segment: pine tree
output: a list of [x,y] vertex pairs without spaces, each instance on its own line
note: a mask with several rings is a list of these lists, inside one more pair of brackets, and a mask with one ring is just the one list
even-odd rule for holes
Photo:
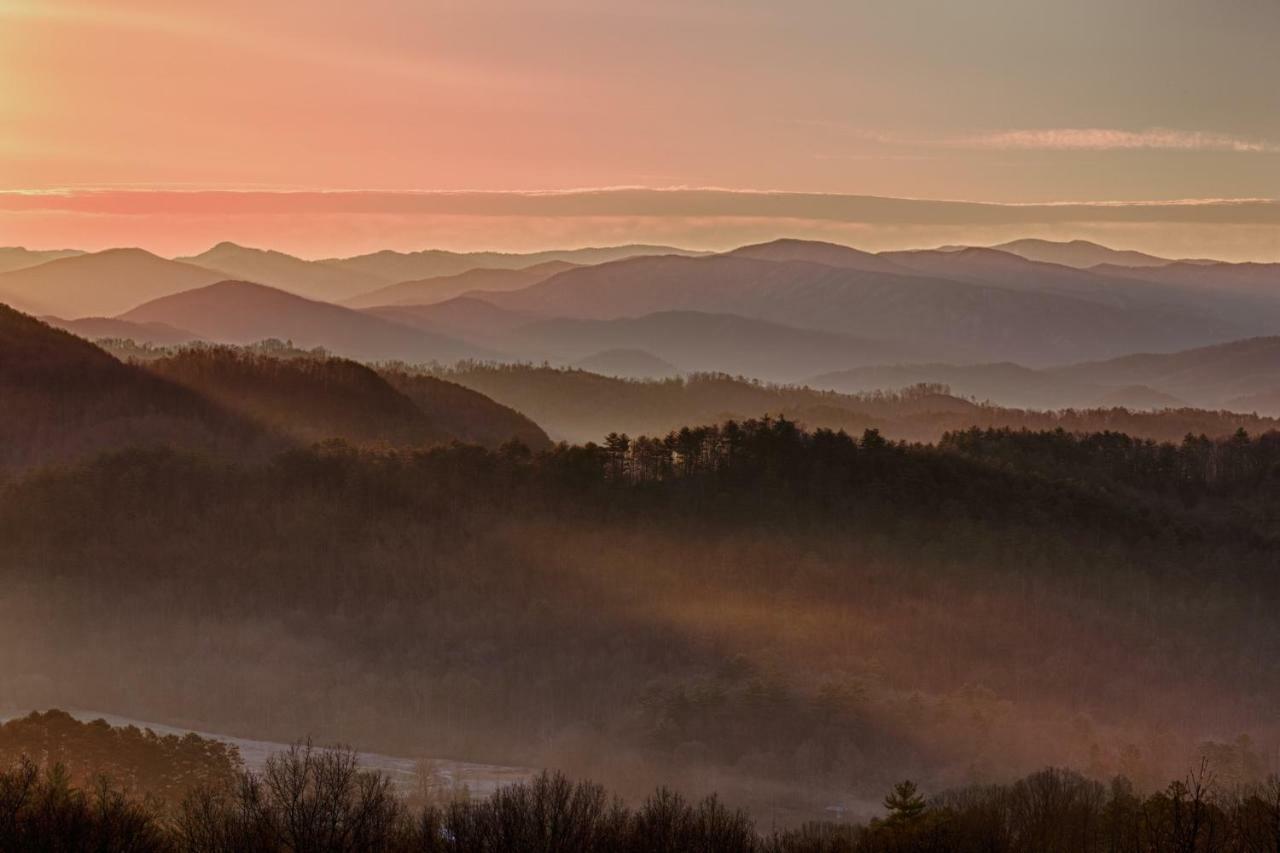
[[922,814],[926,808],[926,802],[923,796],[919,792],[917,786],[911,780],[904,780],[896,785],[883,802],[889,813],[888,820],[893,823],[904,823],[913,820]]

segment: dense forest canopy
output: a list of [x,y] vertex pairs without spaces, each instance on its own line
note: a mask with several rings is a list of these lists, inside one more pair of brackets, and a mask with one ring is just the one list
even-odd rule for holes
[[1273,434],[1161,444],[1120,436],[990,430],[949,435],[937,446],[896,444],[871,431],[858,438],[771,418],[532,453],[520,444],[405,452],[361,450],[335,443],[247,465],[165,451],[129,452],[13,480],[0,493],[0,561],[6,578],[0,666],[12,674],[0,702],[27,707],[87,700],[143,718],[196,718],[209,728],[290,738],[302,731],[407,755],[457,755],[582,772],[636,794],[660,780],[804,817],[834,802],[858,803],[906,774],[937,788],[1065,763],[1104,779],[1121,772],[1146,791],[1207,756],[1221,774],[1248,781],[1275,749],[1275,648],[1277,440]]

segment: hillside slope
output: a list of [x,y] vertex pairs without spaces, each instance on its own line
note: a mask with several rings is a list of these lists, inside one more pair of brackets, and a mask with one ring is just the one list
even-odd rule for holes
[[246,423],[197,394],[134,366],[124,364],[87,341],[0,305],[0,420],[0,470],[71,461],[106,450],[150,446],[242,452],[281,446]]
[[198,255],[180,258],[176,260],[224,273],[220,278],[237,278],[278,288],[308,298],[329,301],[338,301],[386,283],[378,277],[316,261],[308,261],[277,251],[245,247],[229,242],[223,242]]
[[61,258],[28,268],[0,274],[0,299],[28,313],[53,315],[70,319],[93,316],[113,316],[149,300],[212,283],[227,278],[226,274],[161,258],[140,249],[122,248]]
[[453,361],[460,359],[490,357],[492,353],[449,337],[409,327],[337,305],[310,300],[273,288],[245,282],[226,281],[152,301],[123,314],[120,319],[139,323],[158,322],[189,330],[212,342],[246,344],[272,338],[291,341],[294,346],[305,349],[320,347],[338,355],[362,360]]
[[368,308],[378,306],[428,305],[454,298],[474,290],[506,291],[522,289],[545,280],[555,274],[574,268],[579,265],[556,260],[516,269],[494,268],[478,268],[456,274],[401,282],[376,289],[345,300],[343,304],[355,308]]

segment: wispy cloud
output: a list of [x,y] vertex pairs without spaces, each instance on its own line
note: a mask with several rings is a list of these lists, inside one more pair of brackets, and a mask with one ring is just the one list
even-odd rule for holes
[[934,143],[948,147],[967,148],[1106,151],[1125,150],[1219,151],[1249,153],[1280,153],[1280,144],[1210,132],[1155,128],[1138,131],[1102,128],[1051,128],[1010,130],[938,140]]
[[1194,152],[1203,151],[1250,153],[1280,153],[1280,142],[1208,131],[1155,128],[1132,130],[1109,128],[1058,128],[1006,129],[951,135],[933,136],[851,126],[847,123],[818,120],[791,120],[795,124],[840,129],[859,140],[879,146],[963,149],[1092,151],[1157,150]]
[[1011,225],[1035,223],[1098,222],[1280,225],[1280,201],[1265,199],[1188,199],[1168,201],[1012,203],[1008,204],[817,193],[684,187],[676,188],[607,187],[558,191],[454,191],[446,192],[266,191],[73,189],[35,192],[0,192],[0,213],[68,213],[104,216],[162,216],[180,218],[305,215],[505,218],[646,218],[715,217],[806,220],[883,225]]

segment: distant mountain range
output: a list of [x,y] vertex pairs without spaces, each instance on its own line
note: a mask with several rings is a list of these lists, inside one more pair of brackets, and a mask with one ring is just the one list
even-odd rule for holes
[[519,269],[555,261],[581,265],[592,265],[630,257],[652,255],[698,255],[706,253],[666,246],[635,244],[630,245],[519,253],[483,252],[461,253],[437,250],[404,253],[387,250],[344,259],[331,259],[321,262],[337,268],[377,277],[388,283],[411,281],[454,275],[475,269]]
[[[784,382],[807,381],[850,391],[939,381],[960,394],[1020,406],[1127,404],[1264,405],[1279,383],[1271,383],[1262,340],[1280,333],[1280,264],[1238,264],[1165,258],[1078,241],[1017,240],[993,248],[965,247],[873,253],[827,242],[782,239],[712,255],[662,246],[639,245],[529,253],[380,252],[353,258],[313,261],[225,242],[190,258],[168,260],[134,248],[98,252],[1,250],[0,299],[88,338],[122,338],[166,347],[194,340],[242,344],[273,338],[365,361],[450,362],[461,359],[587,364],[621,376],[719,371]],[[1186,356],[1196,365],[1218,362],[1214,352],[1246,349],[1261,367],[1237,364],[1202,381],[1194,371],[1142,372],[1123,367],[1134,352]]]
[[[1039,265],[1004,253],[1001,264],[1019,266],[1019,273],[1002,272],[998,283],[978,283],[960,257],[956,271],[945,276],[936,267],[947,260],[948,253],[934,253],[927,268],[885,272],[884,262],[920,266],[920,259],[905,252],[869,260],[860,252],[837,253],[827,244],[818,244],[815,255],[823,261],[801,260],[804,254],[788,243],[784,260],[765,260],[758,247],[750,256],[734,253],[703,258],[667,257],[636,258],[566,271],[522,290],[510,292],[477,291],[471,295],[501,307],[556,317],[602,320],[676,310],[735,314],[776,323],[886,341],[902,347],[931,348],[947,361],[1014,360],[1035,366],[1123,354],[1137,349],[1170,350],[1239,337],[1254,330],[1206,314],[1193,305],[1104,298],[1097,292],[1106,282],[1089,279],[1087,295],[1058,292],[1058,281],[1088,275],[1063,267],[1054,267],[1052,281],[1041,281]],[[833,254],[845,261],[835,266]]]

